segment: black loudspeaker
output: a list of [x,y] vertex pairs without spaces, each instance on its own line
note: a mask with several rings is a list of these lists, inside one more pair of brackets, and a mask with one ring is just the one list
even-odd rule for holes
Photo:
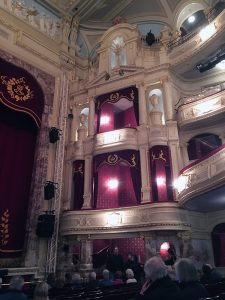
[[0,269],[0,278],[2,278],[4,276],[8,275],[8,269]]
[[50,127],[49,136],[49,142],[52,143],[56,143],[60,138],[60,132],[61,130],[57,128],[53,127],[51,129]]
[[53,182],[47,181],[49,182],[46,182],[44,189],[44,198],[45,200],[49,200],[53,198],[54,198],[55,194],[55,186]]
[[55,215],[53,214],[41,214],[43,215],[39,215],[38,220],[36,231],[37,236],[40,237],[44,238],[48,238],[52,237],[54,230],[55,219]]

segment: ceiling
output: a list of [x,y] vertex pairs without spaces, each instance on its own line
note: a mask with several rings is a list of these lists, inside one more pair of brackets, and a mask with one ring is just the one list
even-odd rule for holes
[[[35,0],[50,9],[55,11],[56,14],[61,15],[67,15],[76,16],[82,26],[101,27],[103,26],[110,27],[113,19],[118,16],[124,17],[130,24],[153,21],[158,22],[162,22],[173,27],[177,14],[191,1],[187,0],[62,0]],[[201,2],[207,8],[213,0],[199,0],[195,2]]]

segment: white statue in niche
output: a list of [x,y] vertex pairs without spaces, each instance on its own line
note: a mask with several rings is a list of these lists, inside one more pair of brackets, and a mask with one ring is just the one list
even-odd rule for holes
[[162,113],[159,107],[159,96],[158,96],[155,94],[154,94],[148,98],[151,104],[153,107],[150,112],[150,116],[151,122],[153,125],[162,125]]
[[117,38],[113,40],[111,47],[112,52],[111,61],[111,67],[114,68],[118,67],[121,65],[126,65],[126,60],[125,45],[123,37],[117,37]]
[[78,141],[83,141],[87,136],[87,125],[86,127],[87,119],[87,115],[86,115],[82,113],[82,114],[79,115],[80,125],[80,126],[77,131],[78,133]]

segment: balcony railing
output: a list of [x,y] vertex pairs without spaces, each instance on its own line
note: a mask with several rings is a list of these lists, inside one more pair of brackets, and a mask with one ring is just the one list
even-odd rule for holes
[[198,126],[204,126],[207,119],[207,123],[211,120],[214,121],[218,121],[224,116],[225,112],[225,88],[222,89],[221,86],[217,86],[214,90],[208,90],[208,96],[201,94],[186,99],[187,103],[179,106],[177,111],[178,115],[177,117],[178,123],[181,128],[185,129]]
[[184,202],[184,201],[207,191],[217,186],[224,184],[225,172],[225,145],[222,145],[204,157],[188,165],[180,171],[180,174],[177,181],[177,185],[178,197],[179,201]]
[[206,15],[206,20],[205,20],[193,31],[182,37],[180,36],[170,41],[167,45],[168,51],[170,51],[180,45],[186,42],[196,35],[196,34],[200,32],[200,30],[208,24],[212,22],[221,12],[223,10],[215,9],[217,8],[212,8]]

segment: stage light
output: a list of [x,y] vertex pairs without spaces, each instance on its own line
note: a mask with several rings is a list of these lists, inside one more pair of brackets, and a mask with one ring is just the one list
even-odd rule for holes
[[107,224],[111,226],[116,226],[120,224],[121,222],[121,215],[118,213],[113,213],[107,216]]
[[164,261],[166,265],[174,265],[174,264],[176,260],[176,251],[174,245],[169,242],[164,242],[160,247],[160,255],[163,260]]
[[202,29],[199,33],[199,35],[201,39],[203,42],[210,38],[216,31],[215,25],[213,24],[209,24],[209,25]]
[[161,245],[160,250],[168,250],[170,247],[169,243],[167,242],[165,242]]
[[110,118],[109,116],[102,116],[100,119],[100,123],[101,125],[105,125],[109,124]]
[[193,15],[189,17],[188,20],[189,23],[193,23],[195,20],[196,19],[195,16],[193,16]]
[[158,186],[161,186],[165,184],[165,178],[163,177],[157,177],[156,180]]
[[117,179],[110,179],[109,181],[108,179],[107,185],[109,189],[114,189],[118,188],[119,182]]
[[223,70],[225,70],[225,60],[220,61],[216,66],[220,69]]
[[59,129],[55,127],[51,127],[49,131],[49,142],[52,143],[56,143],[60,138],[61,132],[63,132]]

